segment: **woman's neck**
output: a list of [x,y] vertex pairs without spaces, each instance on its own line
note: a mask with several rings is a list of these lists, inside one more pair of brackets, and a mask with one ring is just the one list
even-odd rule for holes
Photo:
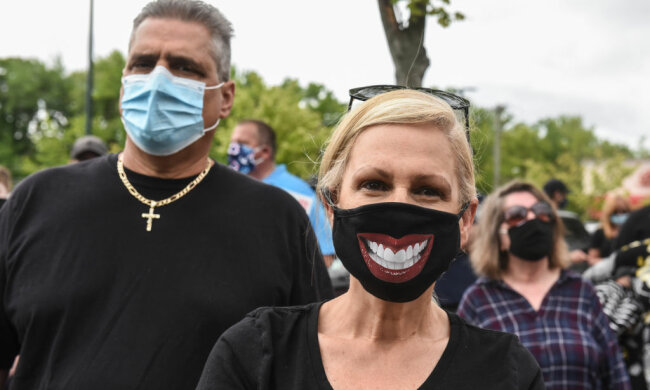
[[415,336],[437,338],[447,337],[449,330],[448,315],[433,302],[432,294],[433,286],[418,298],[411,302],[399,303],[385,301],[375,297],[365,291],[356,278],[351,277],[349,291],[338,298],[323,305],[320,316],[319,325],[319,332],[345,338],[364,338],[372,341],[383,342],[399,341]]
[[530,261],[524,260],[510,254],[508,261],[508,266],[503,277],[505,281],[519,284],[520,283],[533,283],[543,281],[550,278],[559,277],[560,269],[556,268],[552,269],[549,266],[548,256],[538,261]]

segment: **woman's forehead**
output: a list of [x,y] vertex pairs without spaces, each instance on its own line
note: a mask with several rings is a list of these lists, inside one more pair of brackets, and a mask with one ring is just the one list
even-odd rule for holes
[[509,207],[518,205],[519,206],[529,207],[538,202],[538,199],[531,193],[527,191],[518,191],[509,194],[505,196],[504,201],[504,209]]

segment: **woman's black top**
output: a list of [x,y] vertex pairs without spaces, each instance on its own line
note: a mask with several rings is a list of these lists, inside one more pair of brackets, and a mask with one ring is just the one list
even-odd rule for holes
[[[275,308],[261,308],[252,312],[222,335],[210,354],[197,389],[332,389],[323,367],[318,341],[318,318],[321,302],[302,306]],[[420,389],[497,389],[501,390],[516,389],[545,389],[540,369],[534,358],[520,343],[517,337],[511,334],[477,328],[468,324],[456,315],[448,312],[450,323],[450,339],[438,363]]]

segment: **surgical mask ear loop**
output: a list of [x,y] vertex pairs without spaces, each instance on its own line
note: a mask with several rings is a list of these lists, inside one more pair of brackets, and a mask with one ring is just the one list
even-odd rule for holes
[[[220,121],[220,118],[218,118],[215,124],[209,127],[204,129],[203,131],[204,135],[207,131],[210,131],[216,128],[218,125]],[[210,89],[208,90],[219,89],[226,83],[222,82],[218,84],[217,85],[208,87],[204,87],[204,89]]]

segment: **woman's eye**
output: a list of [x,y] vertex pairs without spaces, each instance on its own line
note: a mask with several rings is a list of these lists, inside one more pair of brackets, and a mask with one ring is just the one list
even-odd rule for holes
[[362,183],[361,187],[364,189],[371,191],[383,191],[387,189],[387,188],[386,184],[380,181],[367,181],[363,183]]
[[442,197],[442,195],[440,191],[434,188],[428,187],[424,187],[415,191],[416,194],[428,197]]

